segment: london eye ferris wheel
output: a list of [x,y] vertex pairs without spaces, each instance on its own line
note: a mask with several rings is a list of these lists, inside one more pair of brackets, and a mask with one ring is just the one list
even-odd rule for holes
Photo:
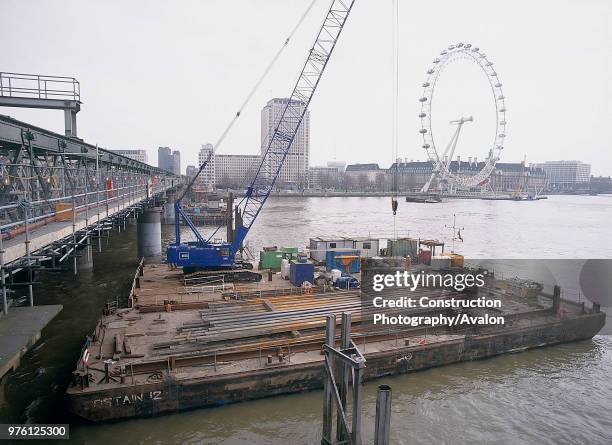
[[[506,136],[506,128],[507,124],[505,100],[500,79],[494,65],[480,48],[476,47],[471,44],[457,43],[449,46],[440,52],[439,56],[435,58],[427,72],[427,77],[422,85],[424,91],[419,99],[421,106],[419,117],[421,126],[419,131],[423,141],[422,148],[426,151],[428,158],[433,163],[433,169],[431,177],[423,187],[422,192],[428,191],[434,178],[437,177],[439,183],[444,182],[450,187],[467,189],[485,184],[500,157]],[[434,102],[436,87],[441,75],[449,65],[461,59],[471,62],[480,68],[488,81],[495,108],[495,123],[494,136],[488,147],[488,154],[482,167],[472,174],[459,173],[451,169],[451,163],[463,124],[474,121],[472,116],[461,117],[449,122],[456,127],[453,135],[442,152],[440,148],[443,146],[435,141],[432,120],[432,114],[435,108]]]

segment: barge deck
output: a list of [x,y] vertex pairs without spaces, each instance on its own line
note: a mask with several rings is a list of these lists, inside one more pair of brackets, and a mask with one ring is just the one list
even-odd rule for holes
[[[373,309],[363,305],[360,290],[338,290],[316,287],[307,291],[289,286],[288,282],[275,276],[273,280],[237,285],[231,289],[186,286],[182,274],[163,265],[145,265],[139,269],[130,298],[132,308],[110,310],[100,320],[82,355],[89,360],[79,360],[67,395],[71,412],[94,422],[148,416],[205,406],[212,406],[320,388],[323,382],[323,348],[326,314],[352,313],[352,338],[366,358],[365,380],[560,343],[592,338],[604,326],[605,314],[559,297],[547,298],[528,288],[519,289],[507,281],[492,279],[478,293],[478,297],[503,301],[501,309],[475,309],[471,312],[506,317],[504,326],[484,326],[460,330],[454,327],[391,326],[377,327],[367,323]],[[432,298],[470,298],[458,292],[438,289],[422,289],[418,295]],[[440,309],[418,308],[410,311],[422,315],[440,314]]]

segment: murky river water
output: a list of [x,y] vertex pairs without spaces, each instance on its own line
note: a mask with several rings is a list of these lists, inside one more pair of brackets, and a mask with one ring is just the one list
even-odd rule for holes
[[[612,443],[612,336],[599,334],[594,340],[541,349],[477,362],[459,364],[365,384],[363,427],[367,444],[372,439],[376,386],[384,381],[393,387],[392,444],[470,443],[516,443],[537,444]],[[68,273],[45,275],[35,291],[36,304],[64,304],[64,309],[43,332],[42,340],[26,357],[21,368],[10,377],[6,385],[7,405],[0,409],[1,422],[70,422],[72,442],[89,444],[194,443],[215,444],[312,444],[320,441],[322,396],[320,391],[274,398],[211,409],[203,409],[151,419],[141,419],[94,426],[68,416],[62,406],[62,396],[85,336],[93,329],[104,302],[127,292],[137,263],[135,227],[131,225],[126,232],[114,233],[102,253],[95,252],[93,269],[83,270],[75,277]],[[456,201],[435,205],[401,203],[396,223],[398,236],[441,238],[450,241],[454,213],[465,241],[455,248],[470,258],[558,259],[612,258],[612,196],[582,197],[559,196],[540,202]],[[254,253],[263,245],[305,245],[310,236],[355,235],[392,238],[394,231],[388,198],[284,198],[270,200],[248,239]],[[164,227],[164,237],[172,236],[171,227]],[[612,306],[608,296],[602,306]]]

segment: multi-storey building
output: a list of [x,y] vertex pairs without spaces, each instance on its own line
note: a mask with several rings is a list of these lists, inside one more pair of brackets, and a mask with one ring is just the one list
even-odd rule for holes
[[158,147],[158,167],[171,172],[173,168],[173,164],[171,150],[169,147]]
[[215,183],[217,187],[222,188],[244,187],[251,182],[261,163],[261,157],[257,155],[215,154]]
[[186,168],[186,176],[190,178],[192,178],[197,173],[197,169],[196,166],[190,165],[189,164]]
[[180,152],[177,150],[171,151],[170,147],[158,147],[158,167],[171,172],[177,175],[181,175],[180,160]]
[[[533,165],[526,166],[522,163],[502,163],[498,162],[484,186],[498,192],[541,192],[546,186],[546,175],[542,169]],[[419,191],[432,175],[433,165],[431,161],[418,161],[398,160],[397,164],[393,163],[387,171],[388,175],[387,184],[391,184],[395,178],[397,185],[397,189],[401,191]],[[484,168],[485,163],[474,158],[470,158],[463,162],[459,156],[457,160],[451,161],[448,169],[455,175],[473,176]],[[435,181],[432,187],[436,187]]]
[[[307,110],[294,138],[291,146],[276,182],[281,186],[285,184],[295,184],[299,187],[305,187],[308,177],[309,156],[310,144],[310,112]],[[276,98],[269,101],[263,108],[261,114],[261,154],[264,155],[285,108],[290,100],[286,98]],[[304,102],[297,101],[293,101],[290,106],[297,107],[302,111],[305,106]]]
[[203,144],[198,155],[198,163],[200,167],[208,158],[208,162],[206,166],[200,174],[196,182],[199,189],[212,190],[215,186],[215,158],[213,144]]
[[132,149],[120,149],[118,150],[110,150],[116,153],[127,157],[134,160],[148,164],[148,155],[146,150],[136,149],[130,150]]
[[537,164],[537,166],[543,169],[547,177],[549,183],[549,187],[553,190],[571,190],[582,186],[590,181],[591,165],[578,161],[568,161],[563,160],[559,161],[546,161],[545,163]]
[[309,167],[308,172],[308,188],[317,189],[337,188],[340,183],[340,170],[336,167],[327,167],[322,166],[318,167]]
[[172,153],[172,172],[177,175],[181,175],[181,166],[180,155],[180,151],[176,150],[175,149]]
[[206,144],[201,147],[198,161],[200,165],[206,160],[212,151],[212,155],[207,165],[198,178],[197,183],[200,189],[226,188],[243,187],[251,182],[261,162],[261,156],[255,155],[215,154],[212,144]]
[[381,169],[377,163],[369,163],[365,164],[348,164],[344,173],[345,184],[347,188],[358,189],[382,188],[382,181],[384,181],[386,171]]

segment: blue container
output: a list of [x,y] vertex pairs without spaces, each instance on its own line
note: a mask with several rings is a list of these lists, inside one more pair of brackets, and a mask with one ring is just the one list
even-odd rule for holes
[[351,276],[342,276],[337,279],[335,283],[335,287],[342,289],[354,289],[359,287],[359,283],[357,279]]
[[314,284],[314,264],[311,262],[303,262],[291,261],[290,266],[290,282],[295,286],[302,286],[303,282],[307,281],[312,284]]
[[360,272],[360,251],[353,249],[354,250],[330,251],[326,251],[326,267],[328,271],[335,269],[337,269],[345,273],[356,273]]

